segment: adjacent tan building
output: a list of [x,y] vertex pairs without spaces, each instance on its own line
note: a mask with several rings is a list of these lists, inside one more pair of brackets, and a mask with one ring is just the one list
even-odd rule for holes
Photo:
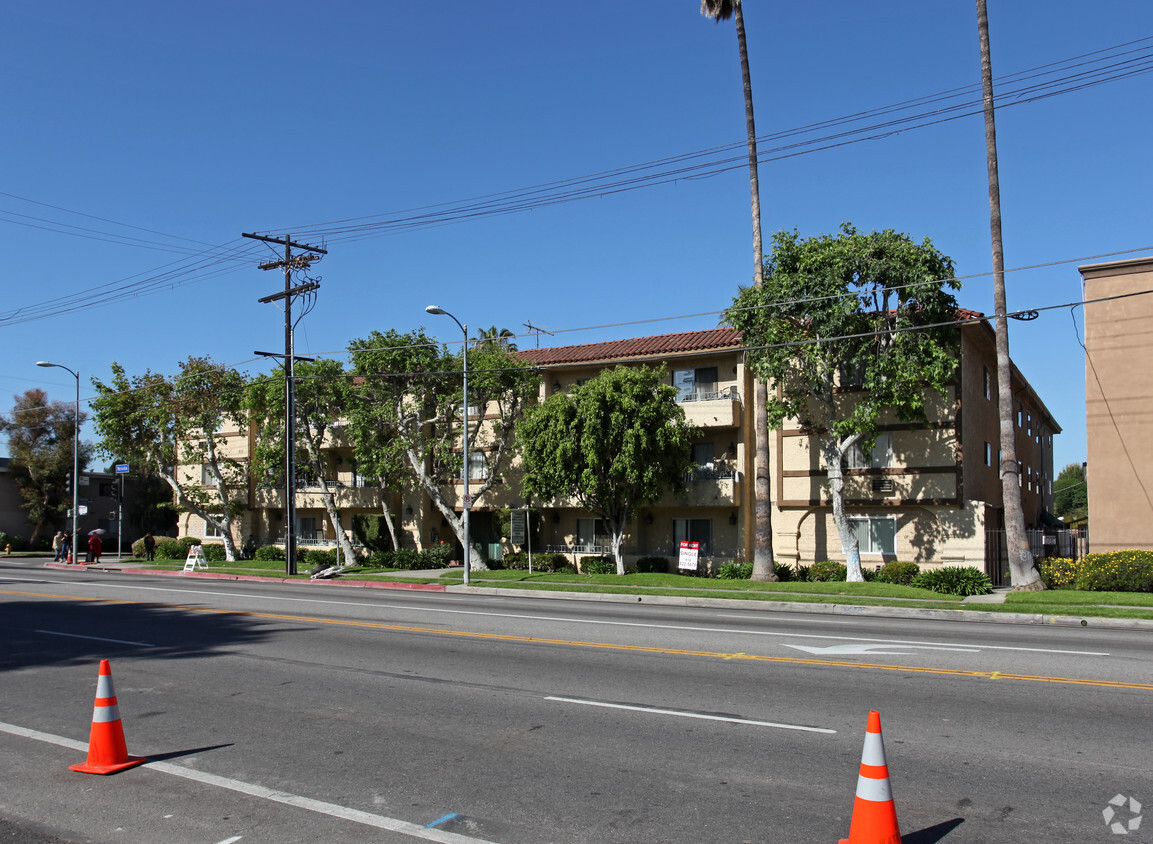
[[1090,551],[1107,551],[1136,548],[1153,551],[1153,404],[1153,257],[1079,267],[1085,287],[1086,416]]

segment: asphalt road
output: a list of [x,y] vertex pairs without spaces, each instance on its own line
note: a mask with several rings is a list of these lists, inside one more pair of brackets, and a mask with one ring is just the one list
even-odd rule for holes
[[[1153,706],[1153,631],[851,617],[740,609],[406,592],[47,570],[17,561],[0,565],[0,818],[49,840],[106,842],[485,841],[518,844],[564,842],[834,842],[848,833],[867,714],[879,710],[904,844],[1025,841],[1082,842],[1153,839],[1153,821],[1119,839],[1101,814],[1118,794],[1153,806],[1149,727]],[[75,773],[66,766],[84,759],[100,658],[110,658],[129,750],[150,763],[107,778]],[[1125,823],[1134,816],[1127,799],[1112,818]]]

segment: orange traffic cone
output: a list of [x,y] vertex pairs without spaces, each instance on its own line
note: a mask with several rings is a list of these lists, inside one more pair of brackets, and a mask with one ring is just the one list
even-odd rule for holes
[[147,758],[128,755],[108,659],[102,659],[99,667],[98,682],[91,728],[87,763],[68,766],[74,771],[104,775],[114,773],[145,762]]
[[840,840],[839,844],[900,844],[901,840],[884,749],[879,715],[878,711],[869,711],[867,729],[863,750],[850,829],[849,838]]

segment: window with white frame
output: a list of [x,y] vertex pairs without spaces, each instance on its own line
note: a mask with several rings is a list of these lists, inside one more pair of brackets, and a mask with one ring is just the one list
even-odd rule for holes
[[859,441],[852,446],[845,455],[845,468],[854,469],[877,468],[890,468],[893,464],[893,435],[890,431],[878,434],[871,450],[866,454]]
[[848,519],[849,523],[852,530],[857,539],[860,553],[865,554],[887,555],[896,556],[896,516],[855,516]]
[[699,554],[703,556],[712,554],[712,519],[699,519],[673,518],[672,523],[672,537],[674,554],[678,550],[682,541],[699,542]]
[[470,453],[468,464],[469,480],[483,480],[488,478],[489,470],[487,456],[484,451],[474,451]]
[[[204,529],[204,538],[223,538],[223,534],[212,522],[206,519]],[[218,520],[223,520],[223,514],[212,514],[212,518]]]
[[217,486],[219,482],[217,476],[213,473],[211,465],[208,463],[203,463],[201,469],[201,485],[206,487],[211,486]]
[[606,548],[611,546],[611,537],[606,520],[595,518],[577,518],[577,533],[576,537],[578,548],[582,550],[591,551],[597,548]]
[[983,391],[985,399],[992,399],[992,380],[991,373],[988,367],[984,365],[983,370]]
[[684,370],[673,370],[673,384],[677,390],[676,402],[713,399],[717,397],[717,385],[718,371],[716,366]]
[[984,465],[991,467],[993,463],[992,445],[988,442],[984,442]]

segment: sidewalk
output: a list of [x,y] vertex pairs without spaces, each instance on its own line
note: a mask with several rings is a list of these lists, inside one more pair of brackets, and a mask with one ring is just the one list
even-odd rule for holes
[[[429,579],[460,568],[391,572],[389,581],[372,581],[347,578],[317,580],[220,573],[202,570],[191,572],[120,566],[114,563],[64,564],[46,560],[43,565],[47,568],[76,570],[83,565],[84,569],[129,574],[146,574],[221,580],[277,582],[295,586],[318,586],[440,592],[522,598],[699,607],[829,615],[849,615],[863,617],[916,618],[961,622],[1038,625],[1068,627],[1099,627],[1153,630],[1153,620],[1031,613],[983,612],[979,610],[865,605],[849,603],[813,603],[797,601],[770,601],[731,597],[689,597],[661,594],[659,590],[672,587],[651,587],[653,593],[647,594],[505,588],[494,586],[464,586],[460,584],[424,584],[405,582],[414,578]],[[1004,603],[1010,589],[1001,588],[988,595],[970,596],[959,602],[968,605]]]

